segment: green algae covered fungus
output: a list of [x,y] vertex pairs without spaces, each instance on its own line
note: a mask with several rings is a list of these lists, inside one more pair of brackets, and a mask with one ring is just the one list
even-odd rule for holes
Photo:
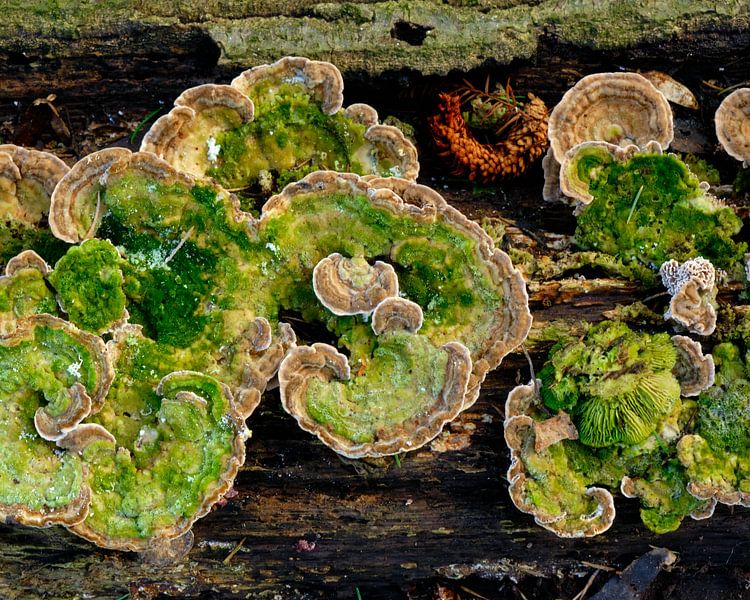
[[91,489],[91,509],[87,518],[73,528],[76,533],[102,546],[142,552],[186,533],[194,521],[208,511],[211,505],[229,489],[240,465],[244,462],[244,443],[249,434],[227,388],[211,377],[196,372],[182,371],[173,373],[162,379],[154,392],[159,401],[150,414],[143,414],[136,441],[119,439],[116,434],[113,440],[95,439],[78,450],[88,468],[85,479]]
[[641,504],[641,517],[645,525],[654,532],[663,533],[677,529],[686,515],[696,519],[706,518],[712,514],[714,504],[713,500],[697,498],[688,491],[688,473],[677,459],[676,441],[681,431],[685,430],[694,417],[696,409],[692,401],[677,401],[671,413],[656,421],[652,434],[638,443],[619,443],[604,447],[593,447],[578,439],[578,434],[560,428],[559,424],[569,417],[562,411],[552,418],[541,400],[545,395],[545,388],[541,387],[542,396],[538,395],[536,385],[516,387],[509,396],[506,405],[505,437],[511,452],[512,463],[508,473],[511,499],[519,509],[533,515],[537,523],[563,537],[592,536],[605,530],[613,523],[615,512],[610,490],[620,489],[626,497],[638,498]]
[[64,438],[93,410],[100,408],[111,379],[111,367],[102,342],[96,337],[81,332],[68,323],[47,315],[35,315],[19,320],[14,332],[0,339],[0,468],[0,514],[26,524],[41,526],[56,523],[71,525],[82,520],[87,514],[90,492],[85,482],[82,462],[78,457],[55,449],[54,441]]
[[58,261],[48,279],[57,292],[62,309],[67,313],[69,320],[83,329],[99,334],[110,329],[119,320],[123,318],[126,300],[123,290],[123,276],[120,266],[121,259],[115,247],[108,241],[94,239],[85,241],[81,246],[70,248],[66,254]]
[[[116,374],[104,406],[81,426],[100,433],[71,446],[87,465],[93,512],[74,531],[106,547],[150,552],[163,541],[182,539],[193,522],[229,488],[234,471],[225,466],[242,460],[239,429],[230,424],[248,417],[296,338],[282,317],[289,311],[329,328],[354,365],[352,377],[346,357],[339,355],[348,382],[313,382],[316,393],[304,399],[318,427],[330,427],[346,438],[345,444],[374,446],[362,455],[380,455],[415,448],[436,436],[444,424],[475,401],[485,374],[524,339],[530,325],[525,285],[505,254],[495,249],[487,235],[428,188],[396,179],[364,180],[354,175],[316,172],[268,201],[259,219],[241,211],[234,198],[222,188],[177,172],[152,154],[110,149],[91,155],[76,165],[58,187],[53,198],[49,224],[60,238],[83,244],[71,248],[47,278],[72,320],[93,332],[107,332]],[[334,313],[319,298],[327,278],[314,282],[315,267],[337,253],[355,266],[352,286],[365,285],[365,266],[375,262],[387,267],[389,283],[378,296],[363,289],[363,301],[377,304],[353,314]],[[197,372],[212,382],[206,389],[179,389],[173,405],[165,384],[180,371]],[[399,396],[408,401],[378,408],[375,401]],[[197,448],[216,448],[216,456],[196,455]],[[397,440],[395,450],[382,444],[384,439]],[[349,405],[354,416],[339,418]],[[287,384],[279,374],[283,399]],[[372,325],[364,320],[372,312]]]
[[694,434],[683,436],[678,445],[679,457],[686,469],[690,480],[689,487],[691,493],[702,498],[713,498],[723,503],[750,505],[750,411],[750,366],[743,360],[738,346],[731,343],[721,343],[714,348],[713,355],[719,369],[716,376],[716,385],[701,394],[698,399],[698,410],[695,420]]
[[596,447],[602,447],[620,443],[635,444],[644,441],[655,429],[658,422],[673,410],[680,397],[680,385],[672,373],[676,360],[676,350],[667,334],[650,335],[633,332],[623,323],[605,322],[591,328],[582,339],[559,345],[552,350],[549,362],[539,374],[543,384],[541,393],[545,405],[554,410],[565,410],[570,412],[578,428],[582,443]]
[[663,153],[652,144],[645,152],[633,147],[624,150],[602,142],[591,142],[578,145],[567,154],[561,168],[561,184],[563,191],[581,202],[575,238],[580,247],[614,256],[625,262],[637,263],[655,270],[668,259],[683,261],[700,255],[709,260],[718,268],[728,269],[740,262],[748,245],[732,240],[742,227],[742,221],[733,211],[708,194],[705,188],[678,157]]
[[200,176],[209,175],[228,189],[268,192],[275,191],[313,171],[325,169],[363,174],[389,175],[415,179],[418,171],[416,150],[396,127],[377,125],[377,113],[367,105],[357,104],[343,110],[343,81],[337,68],[329,63],[288,57],[273,64],[256,67],[238,76],[230,85],[205,85],[185,91],[176,101],[174,110],[157,121],[144,139],[141,150],[153,152],[180,170]]
[[0,278],[0,334],[8,334],[13,332],[17,326],[18,319],[35,314],[44,314],[57,315],[57,303],[54,295],[45,282],[45,276],[48,272],[48,266],[34,251],[26,251],[11,259],[6,266],[5,275]]

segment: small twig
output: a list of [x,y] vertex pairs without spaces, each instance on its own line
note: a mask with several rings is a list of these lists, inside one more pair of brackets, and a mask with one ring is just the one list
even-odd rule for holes
[[246,537],[243,537],[240,541],[232,550],[223,561],[223,564],[229,564],[233,557],[239,552],[243,545],[246,540]]
[[612,572],[616,572],[615,568],[605,565],[597,563],[594,563],[586,561],[580,561],[581,565],[596,569],[602,571]]
[[521,348],[527,360],[529,367],[532,381],[534,384],[535,390],[538,395],[539,391],[537,385],[537,380],[535,375],[535,371],[531,357],[527,349],[524,344],[521,344]]
[[665,291],[647,297],[642,300],[643,304],[654,299],[669,295],[669,291]]
[[167,257],[164,261],[164,265],[168,264],[182,247],[188,239],[192,234],[194,230],[194,226],[191,226],[188,230],[183,236],[178,244]]
[[643,190],[644,186],[642,185],[641,185],[636,195],[630,210],[626,223],[629,223],[631,219],[635,209],[637,203]]
[[483,596],[476,592],[464,586],[458,586],[461,590],[473,595],[481,600],[489,600],[487,597]]
[[573,597],[573,600],[583,600],[586,594],[592,585],[594,580],[600,571],[597,569],[592,573],[584,587],[580,592]]
[[94,236],[95,231],[97,223],[100,219],[101,215],[101,206],[102,208],[101,199],[101,191],[100,188],[97,192],[97,200],[94,217],[88,231],[85,235],[85,239],[88,239]]

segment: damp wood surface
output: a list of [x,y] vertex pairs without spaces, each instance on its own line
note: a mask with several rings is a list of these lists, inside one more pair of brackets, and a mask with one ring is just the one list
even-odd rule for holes
[[[343,460],[299,428],[281,409],[277,392],[269,392],[248,423],[253,432],[246,463],[236,479],[235,495],[195,525],[195,546],[185,561],[168,567],[148,565],[134,555],[101,550],[59,528],[41,530],[0,524],[0,599],[299,598],[574,598],[594,576],[589,595],[654,545],[677,552],[677,565],[657,578],[651,598],[750,598],[750,510],[720,506],[710,521],[686,520],[677,532],[655,536],[640,523],[637,501],[617,497],[617,517],[610,531],[592,540],[563,540],[542,529],[510,503],[504,476],[509,462],[502,431],[503,406],[508,390],[531,377],[525,357],[518,351],[487,377],[478,402],[431,444],[396,461],[369,462]],[[700,97],[700,111],[676,108],[676,150],[707,156],[730,182],[738,164],[717,152],[711,121],[721,89],[750,79],[750,32],[744,19],[747,3],[736,2],[711,17],[707,10],[698,28],[598,51],[541,34],[533,52],[517,59],[463,64],[465,70],[446,75],[437,68],[415,73],[418,64],[395,58],[387,73],[353,62],[345,63],[345,102],[370,101],[384,117],[391,114],[416,127],[422,168],[421,182],[434,187],[472,219],[504,219],[506,244],[544,256],[546,234],[571,235],[576,224],[567,207],[546,205],[541,201],[542,173],[539,163],[518,180],[485,187],[447,176],[425,134],[425,117],[433,110],[436,93],[468,77],[477,83],[511,80],[517,90],[536,92],[551,106],[580,76],[603,69],[663,69],[687,85]],[[24,37],[25,48],[7,27],[0,35],[0,134],[1,140],[48,149],[71,163],[88,153],[113,144],[136,148],[144,129],[138,123],[157,108],[165,112],[182,89],[206,81],[227,81],[253,60],[227,61],[198,26],[188,25],[177,35],[174,15],[150,16],[173,20],[126,42],[116,54],[95,54],[82,33],[65,50]],[[593,273],[530,283],[530,303],[537,331],[550,322],[578,323],[601,320],[607,311],[647,298],[661,290],[641,290],[637,284]],[[507,1],[460,8],[478,15],[512,9],[523,2]],[[281,18],[261,1],[253,19]],[[722,287],[721,300],[739,303],[738,287]],[[96,42],[116,43],[116,32],[101,27]],[[381,10],[386,3],[351,3],[359,10]],[[538,370],[544,361],[543,344],[530,354]],[[290,18],[306,18],[307,3],[298,2]],[[214,3],[231,22],[233,3]],[[747,218],[748,200],[738,199],[735,208]],[[609,2],[558,3],[594,7]],[[321,52],[315,57],[336,59],[338,54]],[[50,40],[65,37],[62,24]]]

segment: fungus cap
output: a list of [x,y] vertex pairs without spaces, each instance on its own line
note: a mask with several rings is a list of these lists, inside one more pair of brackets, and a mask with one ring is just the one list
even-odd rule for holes
[[747,164],[750,160],[750,88],[740,88],[729,95],[723,100],[715,114],[715,126],[717,138],[724,149],[730,156]]
[[[295,418],[302,429],[315,435],[325,444],[340,454],[350,458],[377,457],[415,450],[426,444],[438,435],[446,423],[454,419],[462,409],[471,370],[470,352],[458,342],[451,342],[436,350],[444,355],[444,373],[427,373],[427,380],[440,387],[431,391],[409,387],[411,382],[407,382],[405,388],[398,388],[400,396],[405,400],[407,394],[416,395],[420,409],[389,422],[390,414],[382,417],[386,410],[375,406],[372,410],[375,416],[364,411],[369,408],[360,406],[361,412],[351,416],[350,422],[354,428],[360,419],[366,428],[375,427],[370,437],[353,440],[312,417],[310,402],[328,391],[333,395],[333,404],[343,411],[354,411],[358,403],[347,399],[347,391],[338,382],[355,381],[360,376],[353,377],[347,358],[331,346],[319,343],[295,348],[287,354],[279,370],[279,381],[282,404],[285,410]],[[426,339],[407,332],[392,331],[382,334],[397,343],[387,347],[389,353],[394,352],[405,338]],[[365,392],[365,396],[378,404],[383,400],[382,395]],[[429,365],[410,362],[411,370],[428,369]],[[377,369],[377,360],[368,366],[368,374]],[[373,376],[377,379],[390,376],[376,372]],[[366,387],[365,373],[362,385]]]
[[326,114],[333,114],[342,108],[344,83],[340,71],[332,63],[311,60],[303,57],[285,57],[273,63],[257,66],[245,71],[231,81],[231,85],[244,94],[249,96],[252,88],[260,82],[270,80],[275,81],[301,84],[311,91],[316,99],[322,104],[323,109]]
[[398,296],[398,279],[393,266],[378,260],[371,266],[361,257],[347,258],[338,253],[333,253],[320,261],[313,270],[313,288],[316,296],[324,306],[336,315],[369,315],[383,299]]
[[673,373],[680,383],[681,395],[687,397],[695,396],[714,385],[715,367],[712,355],[703,353],[701,344],[686,336],[676,335],[671,338],[677,350],[677,361],[673,369]]
[[642,147],[651,141],[656,141],[664,148],[668,147],[673,138],[673,119],[671,110],[665,97],[644,77],[635,73],[598,73],[582,78],[566,93],[550,115],[548,133],[555,158],[562,164],[566,152],[578,144],[588,141],[604,141],[619,145],[636,145]]
[[395,297],[386,298],[377,305],[372,314],[372,318],[371,327],[376,335],[380,335],[390,331],[397,331],[402,330],[415,333],[422,327],[423,321],[423,311],[419,305],[403,298]]

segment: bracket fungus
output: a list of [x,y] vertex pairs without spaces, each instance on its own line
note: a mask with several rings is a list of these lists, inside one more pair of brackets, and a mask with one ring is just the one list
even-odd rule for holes
[[209,376],[189,371],[180,371],[164,376],[153,393],[158,400],[152,413],[143,419],[134,439],[129,439],[129,431],[114,429],[114,441],[101,436],[94,436],[77,442],[75,449],[88,468],[85,478],[91,489],[91,511],[85,520],[71,528],[73,532],[103,547],[140,552],[158,552],[160,546],[186,534],[194,521],[204,515],[232,486],[234,478],[245,457],[245,442],[250,434],[228,388]]
[[666,98],[644,77],[635,73],[598,73],[584,77],[568,90],[550,114],[548,133],[555,159],[562,164],[567,152],[580,143],[591,141],[603,141],[618,145],[634,145],[642,147],[655,140],[662,148],[668,147],[673,138],[673,122],[672,113]]
[[571,438],[565,426],[562,434],[547,440],[542,444],[538,444],[539,427],[536,420],[526,414],[515,414],[509,416],[508,405],[532,407],[535,403],[537,388],[533,382],[527,385],[514,388],[508,396],[504,426],[505,441],[511,451],[511,462],[507,475],[511,500],[518,509],[533,516],[538,524],[561,537],[590,537],[606,531],[613,523],[615,515],[614,501],[610,492],[603,488],[587,485],[585,478],[571,467],[563,440]]
[[4,264],[12,257],[22,251],[31,248],[41,254],[47,261],[54,261],[65,252],[65,245],[50,233],[47,224],[51,196],[56,185],[69,170],[66,164],[52,154],[8,144],[0,145],[0,264]]
[[371,266],[361,257],[347,258],[338,253],[333,253],[320,261],[313,270],[313,289],[320,302],[335,315],[370,315],[377,305],[386,298],[398,296],[398,279],[394,269],[390,264],[378,260]]
[[272,64],[257,66],[242,73],[229,85],[205,85],[187,90],[176,100],[172,111],[158,119],[144,138],[141,150],[154,153],[182,171],[199,176],[210,176],[228,189],[247,190],[256,186],[264,193],[281,189],[283,185],[318,169],[332,169],[363,174],[394,175],[415,180],[419,168],[416,150],[398,128],[378,124],[377,111],[361,103],[343,110],[343,81],[337,68],[332,64],[299,57],[286,57]]
[[0,335],[5,335],[13,332],[16,328],[19,319],[30,315],[43,313],[55,315],[57,306],[54,295],[45,282],[45,276],[49,273],[49,268],[45,261],[32,250],[27,250],[7,261],[4,275],[0,277]]
[[688,260],[681,264],[673,259],[666,262],[659,268],[663,284],[671,296],[669,307],[664,316],[667,320],[671,319],[690,332],[703,336],[707,336],[714,332],[716,325],[716,311],[713,305],[717,292],[715,284],[715,270],[712,264],[707,260],[700,257]]
[[[406,450],[436,436],[443,424],[475,401],[485,375],[525,338],[531,323],[524,280],[481,228],[453,209],[434,190],[402,180],[317,171],[266,202],[259,219],[241,211],[234,198],[216,186],[179,173],[152,154],[105,150],[76,165],[55,193],[50,217],[59,235],[71,241],[97,237],[69,251],[49,277],[67,311],[74,304],[85,309],[75,322],[96,331],[109,329],[124,295],[125,318],[115,322],[110,345],[119,370],[107,404],[96,420],[120,440],[118,428],[130,431],[130,445],[140,420],[133,417],[133,403],[147,410],[152,387],[168,372],[187,369],[206,372],[229,386],[241,402],[253,407],[295,339],[291,329],[279,321],[284,310],[324,324],[351,353],[351,362],[361,365],[367,385],[404,390],[421,381],[437,401],[447,403],[435,419],[413,413],[418,436],[398,443]],[[363,293],[334,299],[335,280]],[[389,300],[377,314],[375,331],[362,321],[385,300]],[[411,364],[400,381],[386,376],[387,369],[402,369]],[[99,311],[106,288],[112,315]],[[341,299],[348,307],[328,311]]]
[[724,149],[729,155],[747,165],[750,161],[750,88],[740,88],[727,96],[720,105],[715,114],[715,126],[717,138]]
[[[657,144],[650,144],[644,151],[632,147],[623,149],[604,142],[588,142],[574,147],[565,155],[561,168],[561,188],[579,201],[575,241],[582,249],[598,251],[618,258],[627,264],[641,265],[652,272],[669,259],[684,261],[699,255],[704,256],[719,268],[736,269],[747,247],[746,243],[734,241],[733,237],[740,232],[742,221],[731,209],[706,192],[706,188],[675,155],[662,154]],[[648,277],[646,284],[655,283]]]
[[[674,368],[684,345],[679,336],[672,340],[665,334],[639,334],[618,322],[604,322],[590,327],[584,336],[561,341],[553,348],[536,384],[516,387],[508,396],[505,409],[505,434],[512,460],[508,475],[511,497],[520,510],[533,514],[538,523],[564,537],[596,534],[606,529],[615,517],[610,491],[618,489],[626,496],[640,499],[643,524],[656,533],[675,530],[686,516],[698,519],[710,517],[715,503],[712,499],[695,497],[690,488],[690,474],[678,458],[681,436],[691,428],[697,409],[694,401],[681,399],[680,385],[691,386],[694,375],[686,371],[711,362],[700,350],[687,345],[693,365]],[[586,494],[596,489],[595,498],[603,502],[601,520],[588,521],[593,504]],[[692,386],[705,389],[708,382],[704,380]]]
[[731,343],[723,343],[714,347],[713,356],[718,366],[715,385],[700,394],[693,433],[683,436],[677,446],[678,456],[690,479],[688,489],[694,496],[704,499],[714,499],[722,504],[750,506],[750,469],[747,462],[750,448],[750,366],[742,358],[739,347]]
[[715,365],[711,354],[704,355],[700,344],[688,337],[680,335],[674,335],[671,339],[677,351],[677,359],[672,372],[680,383],[681,395],[685,397],[696,396],[709,388],[714,384],[715,374]]
[[86,518],[90,500],[90,490],[85,480],[85,468],[77,457],[59,451],[51,441],[58,441],[58,446],[79,427],[79,423],[92,412],[100,409],[112,378],[112,367],[103,342],[97,337],[80,331],[70,324],[51,316],[42,314],[21,319],[12,333],[0,338],[0,410],[2,458],[0,462],[0,514],[21,523],[40,527],[55,524],[73,525]]

